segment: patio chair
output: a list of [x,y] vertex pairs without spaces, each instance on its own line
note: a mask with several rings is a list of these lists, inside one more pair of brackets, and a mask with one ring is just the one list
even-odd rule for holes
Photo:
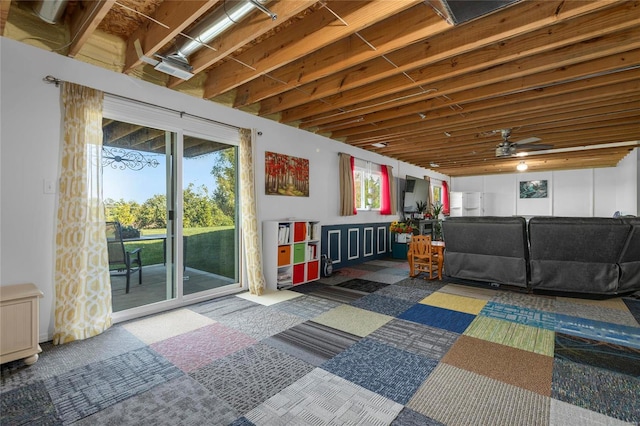
[[130,277],[133,273],[138,272],[138,278],[139,284],[142,284],[142,279],[141,247],[130,251],[126,250],[123,240],[121,226],[119,222],[106,222],[106,233],[109,261],[109,269],[111,276],[126,276],[126,293],[129,293],[130,287]]

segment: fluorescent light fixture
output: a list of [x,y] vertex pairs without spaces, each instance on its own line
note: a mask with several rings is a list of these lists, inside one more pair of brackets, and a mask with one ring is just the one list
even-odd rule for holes
[[526,171],[528,169],[528,165],[523,161],[521,161],[516,167],[518,171]]
[[373,146],[377,148],[383,148],[387,146],[388,144],[385,142],[375,142],[377,143],[372,143],[371,146]]

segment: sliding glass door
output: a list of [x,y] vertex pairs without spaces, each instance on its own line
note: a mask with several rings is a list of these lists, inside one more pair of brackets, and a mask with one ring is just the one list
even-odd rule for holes
[[182,160],[183,194],[182,223],[183,295],[192,295],[235,284],[239,281],[238,241],[237,170],[237,147],[192,136],[185,136]]
[[183,300],[213,293],[226,286],[239,286],[239,263],[236,186],[237,182],[236,146],[213,141],[201,136],[185,136],[181,130],[175,131],[105,118],[103,124],[102,168],[103,172],[103,197],[107,221],[117,222],[121,225],[124,250],[130,253],[140,252],[142,267],[126,276],[127,265],[117,265],[113,267],[111,282],[113,311],[144,310],[139,308],[165,303],[169,309]]

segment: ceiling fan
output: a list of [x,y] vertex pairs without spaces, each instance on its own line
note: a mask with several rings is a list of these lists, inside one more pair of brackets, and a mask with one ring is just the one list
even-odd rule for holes
[[527,145],[536,142],[541,141],[541,139],[537,137],[531,137],[512,142],[508,140],[511,134],[511,129],[501,129],[500,131],[503,140],[496,148],[496,157],[501,158],[514,156],[520,151],[527,151],[551,149],[554,145],[537,144]]

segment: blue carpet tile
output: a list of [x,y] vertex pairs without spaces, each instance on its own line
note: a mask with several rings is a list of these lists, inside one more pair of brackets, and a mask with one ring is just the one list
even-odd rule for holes
[[599,321],[560,314],[556,314],[556,324],[555,331],[558,332],[612,343],[635,348],[640,350],[640,327],[636,327],[626,326]]
[[443,424],[437,421],[427,417],[417,412],[405,407],[391,424],[391,426],[443,426]]
[[628,375],[640,379],[640,349],[635,349],[601,341],[557,333],[555,340],[554,352],[556,358],[576,362],[583,364],[601,368]]
[[417,304],[404,312],[397,318],[447,330],[460,334],[464,332],[471,323],[475,317],[474,315],[422,304]]
[[555,314],[514,305],[505,304],[489,301],[483,308],[480,315],[496,319],[500,319],[525,325],[551,330],[555,330]]
[[374,340],[366,338],[347,349],[322,365],[321,368],[401,404],[406,404],[436,365],[437,361],[415,355]]
[[346,425],[375,426],[542,425],[597,426],[640,425],[640,322],[640,301],[634,297],[613,298],[600,304],[571,297],[529,294],[502,288],[479,288],[451,280],[428,280],[408,277],[408,262],[389,259],[343,268],[342,273],[291,288],[296,297],[268,298],[267,302],[230,295],[184,307],[172,312],[117,324],[98,336],[64,345],[43,342],[39,361],[27,367],[21,359],[0,365],[0,425],[157,426],[189,425],[234,426],[315,426]]
[[554,361],[552,393],[553,398],[625,421],[638,424],[640,420],[640,379],[587,365],[561,359],[556,357]]

